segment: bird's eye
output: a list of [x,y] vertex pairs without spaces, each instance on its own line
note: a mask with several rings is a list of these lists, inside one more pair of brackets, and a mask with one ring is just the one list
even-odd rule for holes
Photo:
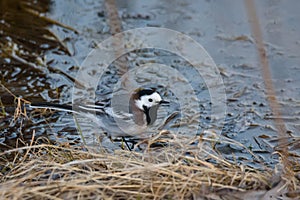
[[151,98],[148,99],[149,102],[153,102],[153,99]]

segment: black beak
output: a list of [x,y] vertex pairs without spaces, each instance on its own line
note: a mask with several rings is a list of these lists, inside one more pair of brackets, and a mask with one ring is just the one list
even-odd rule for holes
[[171,102],[163,100],[162,100],[158,103],[161,104],[169,104]]

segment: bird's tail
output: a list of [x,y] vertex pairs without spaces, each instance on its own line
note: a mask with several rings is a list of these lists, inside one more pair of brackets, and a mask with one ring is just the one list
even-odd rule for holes
[[67,112],[76,113],[88,112],[91,113],[95,112],[98,113],[104,113],[103,105],[78,105],[74,107],[74,106],[67,104],[60,104],[43,102],[41,103],[32,103],[28,106],[31,108],[41,108],[52,109],[54,110]]
[[71,105],[66,104],[62,104],[50,103],[43,102],[41,103],[32,103],[28,106],[31,108],[43,108],[56,110],[60,111],[71,112],[73,113],[77,111],[74,111]]

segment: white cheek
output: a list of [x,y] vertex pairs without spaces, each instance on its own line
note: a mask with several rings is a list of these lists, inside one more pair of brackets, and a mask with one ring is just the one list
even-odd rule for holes
[[138,108],[142,110],[143,110],[143,104],[141,100],[136,100],[135,103]]
[[153,102],[149,102],[148,99],[150,98],[146,97],[142,97],[141,100],[142,106],[145,105],[143,106],[151,107],[153,104]]

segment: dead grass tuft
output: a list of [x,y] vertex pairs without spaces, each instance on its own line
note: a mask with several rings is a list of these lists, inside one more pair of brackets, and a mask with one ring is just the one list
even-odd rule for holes
[[1,162],[0,199],[7,199],[121,199],[184,199],[204,196],[212,192],[223,190],[238,191],[266,189],[271,187],[272,170],[267,169],[260,171],[244,166],[230,163],[209,149],[205,142],[201,142],[197,145],[183,145],[186,141],[180,143],[173,138],[169,146],[162,148],[147,148],[143,153],[120,150],[112,154],[105,152],[93,152],[74,147],[66,147],[43,144],[13,149],[0,154]]

